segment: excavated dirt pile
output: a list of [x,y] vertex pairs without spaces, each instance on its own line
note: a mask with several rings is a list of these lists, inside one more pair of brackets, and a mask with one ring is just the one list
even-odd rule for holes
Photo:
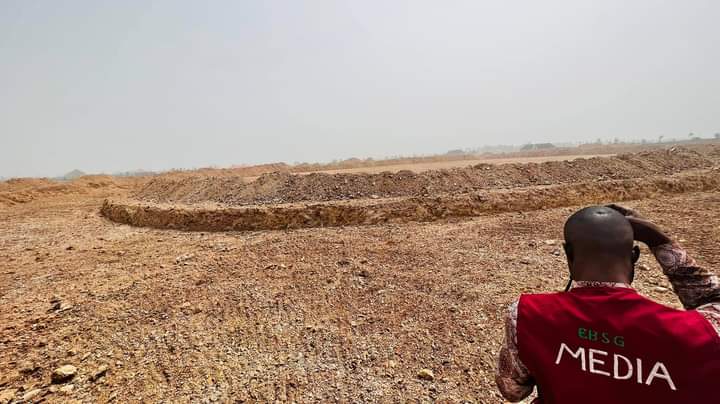
[[101,210],[102,214],[114,221],[135,226],[196,231],[225,231],[278,230],[296,228],[372,225],[415,221],[422,222],[516,211],[528,211],[577,205],[599,204],[648,198],[664,194],[678,194],[692,192],[717,191],[720,187],[720,172],[715,169],[697,174],[579,183],[517,189],[488,191],[431,197],[412,197],[375,200],[322,202],[309,204],[289,204],[264,206],[204,207],[165,205],[155,205],[134,201],[116,201],[106,200]]
[[130,200],[106,200],[101,210],[103,215],[116,222],[146,227],[203,231],[235,231],[380,224],[391,222],[430,221],[446,218],[476,216],[482,214],[545,209],[555,207],[622,201],[689,192],[715,191],[720,188],[720,172],[715,165],[718,160],[716,147],[702,153],[682,148],[598,158],[536,164],[480,165],[466,168],[415,173],[405,172],[370,175],[355,174],[265,175],[253,182],[245,183],[241,178],[193,177],[178,180],[156,179],[145,186]]
[[132,178],[117,178],[101,175],[85,176],[71,181],[57,181],[48,179],[26,178],[9,180],[0,182],[0,207],[10,207],[38,200],[69,195],[87,195],[95,193],[110,194],[124,193],[129,189],[135,186],[141,180]]
[[542,185],[568,184],[581,182],[632,179],[650,176],[669,175],[693,169],[711,168],[720,158],[720,147],[711,147],[700,152],[680,147],[671,149],[567,161],[498,165],[482,164],[471,167],[430,171],[415,173],[410,171],[388,172],[377,174],[336,174],[316,173],[301,175],[277,172],[263,175],[251,182],[239,176],[212,176],[202,175],[179,178],[159,177],[150,181],[133,196],[135,200],[156,203],[172,203],[193,204],[211,202],[234,206],[377,198],[408,197],[427,197],[448,194],[462,194],[491,189],[514,188]]

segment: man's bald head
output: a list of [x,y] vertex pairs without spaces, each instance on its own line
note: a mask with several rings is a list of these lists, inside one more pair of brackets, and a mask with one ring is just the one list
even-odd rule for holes
[[[631,279],[632,266],[633,230],[628,220],[620,213],[613,209],[602,206],[590,206],[575,213],[565,222],[564,234],[570,267],[574,279],[581,280],[605,280],[611,273],[626,272]],[[580,279],[578,277],[594,279]]]

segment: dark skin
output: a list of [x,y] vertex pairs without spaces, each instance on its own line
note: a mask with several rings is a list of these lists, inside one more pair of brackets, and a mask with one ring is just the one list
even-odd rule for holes
[[651,248],[669,242],[670,238],[661,231],[658,226],[641,217],[635,212],[617,205],[594,206],[583,209],[572,215],[565,224],[565,247],[571,278],[577,281],[613,282],[630,284],[634,276],[634,265],[639,256],[639,249],[634,246],[634,241],[643,242]]
[[643,217],[634,211],[615,204],[611,204],[606,206],[622,214],[631,224],[634,234],[634,239],[639,242],[646,244],[650,249],[672,241],[670,237],[665,234],[658,226]]
[[633,247],[633,230],[627,219],[616,210],[602,206],[591,206],[574,213],[564,225],[565,247],[571,278],[576,281],[592,281],[630,283],[633,277],[632,251]]

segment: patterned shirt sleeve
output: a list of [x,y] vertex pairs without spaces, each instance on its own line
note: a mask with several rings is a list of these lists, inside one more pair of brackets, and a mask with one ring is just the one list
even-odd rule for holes
[[509,401],[514,402],[518,402],[527,397],[532,393],[535,383],[525,365],[520,360],[517,341],[517,325],[518,305],[519,301],[516,301],[509,306],[505,320],[505,340],[498,357],[498,369],[496,377],[496,384],[503,397]]
[[672,285],[681,302],[686,309],[695,309],[711,322],[720,335],[720,281],[715,274],[699,266],[695,262],[679,244],[673,242],[657,246],[652,249],[655,256]]

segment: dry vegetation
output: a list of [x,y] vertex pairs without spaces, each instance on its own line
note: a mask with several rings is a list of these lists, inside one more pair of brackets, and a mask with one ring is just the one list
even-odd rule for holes
[[[546,174],[573,170],[565,163],[534,165],[528,176],[517,166],[468,169],[490,172],[467,185],[466,195],[527,192],[525,199],[540,203],[557,194],[551,187],[568,187],[568,198],[536,210],[499,208],[459,218],[433,216],[431,221],[273,231],[195,232],[133,227],[108,221],[98,213],[105,198],[120,200],[134,193],[136,200],[151,189],[144,179],[84,179],[60,185],[35,179],[0,184],[0,335],[0,399],[60,402],[462,402],[501,403],[493,384],[495,359],[502,337],[501,324],[504,307],[521,293],[561,289],[565,281],[565,265],[559,243],[561,225],[569,213],[588,201],[576,194],[592,189],[605,189],[591,198],[638,199],[628,202],[680,238],[701,263],[715,268],[720,262],[720,197],[717,193],[717,148],[702,147],[630,158],[576,163],[589,168],[612,162],[614,177],[585,179]],[[403,200],[449,200],[460,196],[441,185],[446,175],[433,172],[426,175],[402,174],[422,183],[419,189],[399,183],[374,199],[370,190],[358,187],[359,200],[334,201],[312,181],[305,188],[316,192],[290,206],[329,204],[354,206]],[[678,305],[656,263],[645,253],[635,286],[645,295],[674,306]],[[610,193],[628,181],[640,186],[643,182],[642,170],[653,170],[654,181],[675,184],[665,190],[659,187],[644,194]],[[77,368],[71,379],[53,384],[51,374],[63,364]],[[700,176],[704,189],[682,185],[691,176]],[[504,180],[508,170],[518,173],[507,186],[490,182]],[[233,193],[209,182],[216,195]],[[432,370],[432,377],[418,377],[422,369]],[[241,198],[234,205],[261,201]],[[422,186],[435,188],[423,195]],[[523,187],[506,190],[517,182]]]

